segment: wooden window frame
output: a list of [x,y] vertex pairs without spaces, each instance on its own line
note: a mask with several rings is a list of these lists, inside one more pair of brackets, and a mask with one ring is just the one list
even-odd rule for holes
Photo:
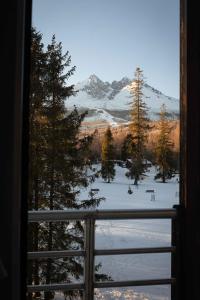
[[198,1],[192,0],[181,0],[180,3],[180,98],[181,108],[180,131],[180,140],[181,158],[180,162],[181,168],[180,190],[181,218],[181,246],[180,263],[181,267],[180,272],[179,288],[181,300],[198,300],[200,293],[200,283],[199,285],[200,272],[200,202],[199,198],[200,194],[200,182],[199,178],[200,162],[200,76],[200,21],[198,7]]
[[[0,258],[8,275],[0,280],[1,294],[5,300],[20,300],[25,299],[26,284],[25,280],[26,272],[26,246],[27,210],[28,164],[28,105],[29,67],[31,16],[32,0],[11,0],[4,2],[4,8],[1,12],[1,16],[4,21],[3,31],[2,61],[1,69],[2,77],[1,82],[2,86],[1,91],[2,98],[0,114],[0,174],[1,182],[0,197],[1,213],[0,236],[1,240],[0,253]],[[200,271],[200,202],[199,198],[200,192],[200,182],[199,178],[200,162],[200,88],[200,20],[197,0],[180,0],[180,85],[181,113],[180,124],[181,130],[180,139],[181,159],[180,200],[181,213],[180,232],[181,246],[179,283],[179,300],[198,300],[200,293],[199,275]]]
[[2,40],[1,49],[1,98],[0,121],[0,176],[1,180],[0,197],[0,211],[1,215],[0,222],[0,274],[2,277],[0,280],[0,294],[2,299],[7,300],[21,300],[26,299],[26,265],[27,205],[28,171],[28,119],[29,75],[29,65],[31,22],[32,0],[10,0],[1,2]]

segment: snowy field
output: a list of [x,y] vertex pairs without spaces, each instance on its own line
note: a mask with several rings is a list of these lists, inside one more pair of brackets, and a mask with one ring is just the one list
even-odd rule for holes
[[[117,167],[115,180],[111,184],[105,183],[100,177],[93,183],[92,188],[99,188],[99,196],[104,196],[106,200],[102,201],[98,209],[113,209],[172,208],[174,204],[178,204],[179,200],[179,185],[176,177],[164,184],[160,182],[154,182],[155,171],[154,167],[149,168],[145,178],[140,182],[138,187],[133,186],[133,182],[125,176],[126,168]],[[146,247],[171,246],[171,220],[113,220],[111,221],[98,221],[96,229],[96,249],[128,248],[137,247]],[[101,271],[109,275],[115,280],[131,280],[161,278],[170,278],[170,266],[171,254],[139,254],[137,255],[116,255],[112,256],[96,257],[96,263],[101,262],[102,266]],[[120,300],[124,299],[135,300],[170,300],[170,286],[162,286],[140,287],[97,290],[95,299],[102,299],[108,300],[113,299]],[[82,199],[87,198],[88,190],[83,190],[81,194]],[[155,200],[152,201],[152,194],[145,191],[147,190],[154,190]],[[128,192],[129,185],[134,193],[130,194]]]
[[[116,177],[112,183],[105,183],[100,176],[88,189],[81,191],[80,199],[87,199],[90,188],[99,189],[99,196],[105,197],[106,201],[102,201],[98,209],[145,209],[172,208],[174,204],[178,204],[179,200],[179,185],[177,176],[166,183],[154,182],[155,168],[153,167],[149,168],[145,178],[139,183],[138,187],[134,186],[132,181],[125,176],[127,169],[122,167],[116,166]],[[96,225],[95,245],[96,249],[128,248],[170,246],[171,244],[171,220],[123,220],[97,221]],[[102,266],[100,272],[111,276],[113,280],[129,280],[170,278],[171,274],[171,254],[139,254],[135,255],[96,256],[95,264],[101,262]],[[158,286],[135,287],[100,289],[95,290],[95,300],[170,300],[171,289],[169,285]],[[63,297],[57,293],[55,297],[56,300],[63,300]],[[145,190],[154,190],[155,200],[152,198],[152,194]],[[130,185],[133,193],[129,195],[128,190]],[[100,166],[95,167],[100,168]]]

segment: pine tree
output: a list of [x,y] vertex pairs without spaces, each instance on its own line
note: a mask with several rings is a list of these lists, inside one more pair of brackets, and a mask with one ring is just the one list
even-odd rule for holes
[[156,158],[156,162],[158,166],[158,172],[155,177],[155,179],[157,179],[161,178],[162,182],[165,183],[167,179],[169,179],[173,177],[174,172],[173,143],[170,138],[170,134],[172,129],[172,127],[170,127],[169,122],[167,119],[167,115],[166,106],[163,104],[161,107],[160,113],[159,128],[159,133],[156,145],[155,152]]
[[101,157],[102,161],[101,172],[102,178],[109,183],[110,183],[110,181],[114,179],[115,175],[114,160],[114,153],[113,140],[112,133],[110,127],[108,127],[104,135],[104,136],[102,144],[102,150]]
[[144,159],[145,147],[147,136],[147,131],[149,128],[148,109],[144,101],[144,96],[143,92],[144,80],[143,71],[138,67],[135,72],[135,78],[130,88],[130,92],[132,96],[131,113],[131,120],[129,128],[131,134],[133,138],[133,142],[135,146],[132,155],[132,163],[126,175],[132,179],[134,179],[134,184],[137,185],[141,175],[145,172],[145,166],[143,162]]
[[[38,210],[43,199],[45,189],[43,184],[44,172],[44,159],[43,161],[45,147],[44,130],[44,113],[43,109],[45,94],[44,83],[46,63],[46,55],[44,52],[42,40],[42,35],[33,28],[32,31],[31,57],[30,66],[30,83],[31,81],[29,97],[30,124],[29,129],[30,133],[29,148],[29,186],[28,209],[31,210]],[[30,223],[28,229],[28,245],[29,251],[38,251],[39,234],[40,226],[38,223]],[[28,284],[39,284],[39,261],[28,261]],[[28,294],[28,299],[32,299],[32,294]],[[40,296],[39,292],[35,293],[36,298]]]
[[131,134],[127,134],[125,138],[124,139],[121,150],[121,159],[124,161],[128,160],[127,159],[132,157],[134,153],[135,145],[133,141],[133,136]]
[[[40,54],[43,58],[41,70],[36,77],[34,74],[36,67],[32,69],[32,77],[37,78],[36,83],[33,79],[31,85],[30,133],[30,167],[29,209],[37,209],[60,210],[70,208],[81,208],[94,207],[98,206],[102,198],[93,197],[80,201],[79,199],[80,189],[89,185],[95,179],[94,174],[89,175],[88,168],[90,168],[89,151],[92,140],[92,136],[85,136],[80,139],[80,127],[86,113],[79,114],[76,108],[70,112],[66,111],[65,104],[65,99],[75,94],[73,85],[68,86],[66,83],[69,77],[73,74],[75,67],[69,68],[71,62],[71,58],[68,52],[62,55],[62,43],[57,43],[54,35],[51,43],[48,47],[46,53],[43,49],[41,42],[41,37],[38,33],[34,32],[32,43],[32,60],[38,64],[38,53],[34,51],[34,43],[37,38],[37,46],[40,50]],[[29,251],[48,250],[62,250],[83,248],[83,227],[81,222],[67,222],[55,223],[52,222],[35,225],[37,230],[30,226],[29,229],[30,235],[36,237],[29,240]],[[30,278],[27,280],[31,283],[37,284],[42,283],[48,284],[52,282],[70,282],[72,278],[79,279],[83,274],[83,267],[80,259],[75,257],[70,257],[56,260],[48,259],[42,262],[30,265],[28,272],[32,274],[32,283]],[[81,292],[75,291],[64,293],[73,299],[77,299]],[[50,291],[44,293],[45,300],[53,299],[55,293]],[[29,299],[36,297],[29,293]],[[38,189],[36,189],[35,182],[37,182]],[[35,172],[37,175],[36,180],[34,177]],[[97,271],[100,266],[96,266]],[[32,272],[34,267],[35,274]],[[39,293],[35,296],[39,297]]]

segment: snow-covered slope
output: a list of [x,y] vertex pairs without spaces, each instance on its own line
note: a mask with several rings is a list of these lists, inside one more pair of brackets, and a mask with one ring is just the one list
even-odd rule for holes
[[[111,83],[102,81],[95,75],[91,75],[89,78],[77,84],[74,89],[78,91],[76,96],[70,98],[66,100],[66,107],[71,108],[75,105],[79,109],[83,110],[87,109],[91,113],[89,113],[87,121],[105,121],[113,125],[117,123],[127,122],[129,118],[130,103],[131,101],[130,86],[133,81],[125,77],[118,81],[114,81]],[[173,116],[177,116],[179,113],[179,100],[172,97],[167,96],[147,84],[145,84],[143,89],[144,99],[149,109],[149,117],[152,119],[157,119],[160,108],[163,103],[165,103],[168,112]],[[117,118],[116,118],[116,110],[117,112]],[[124,112],[127,111],[127,114]]]

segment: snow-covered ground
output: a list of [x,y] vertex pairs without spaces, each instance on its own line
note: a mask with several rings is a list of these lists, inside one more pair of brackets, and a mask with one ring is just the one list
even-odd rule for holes
[[[102,109],[96,109],[96,111],[95,115],[91,116],[92,117],[87,117],[85,121],[90,123],[91,122],[95,122],[97,121],[110,123],[108,124],[113,127],[118,126],[122,121],[124,124],[124,120],[122,119],[113,117],[113,116],[104,110]],[[119,122],[116,122],[117,121]]]
[[[172,208],[174,204],[178,204],[179,200],[179,186],[177,176],[165,184],[154,181],[155,170],[152,166],[147,173],[145,178],[140,182],[138,187],[134,186],[132,181],[125,176],[127,169],[116,166],[116,176],[114,181],[110,184],[103,182],[100,176],[93,184],[91,188],[99,188],[99,196],[103,196],[107,199],[101,203],[98,209],[111,209],[168,208]],[[133,247],[146,247],[169,246],[171,243],[171,220],[118,220],[116,221],[98,221],[96,229],[96,249],[128,248]],[[96,257],[96,263],[101,262],[102,266],[101,271],[109,275],[115,280],[134,280],[139,279],[170,278],[170,254],[139,254],[137,255],[116,255],[112,256]],[[108,300],[112,299],[157,300],[170,300],[170,286],[163,286],[116,288],[96,291],[96,299]],[[82,190],[80,198],[83,199],[87,198],[88,190]],[[152,202],[152,194],[145,191],[154,189],[155,198]],[[129,185],[134,193],[130,194],[128,192]]]
[[[146,177],[140,182],[138,188],[134,186],[132,181],[125,176],[127,169],[122,167],[116,166],[116,176],[113,182],[109,184],[104,182],[100,177],[87,189],[81,190],[80,199],[87,199],[88,193],[91,188],[99,189],[99,196],[104,196],[106,200],[102,201],[98,209],[115,209],[172,208],[174,204],[178,204],[179,200],[179,190],[178,175],[166,183],[154,182],[155,168],[151,167],[146,174]],[[95,245],[96,249],[128,248],[170,246],[171,244],[171,220],[120,220],[100,221],[96,222],[96,238]],[[113,280],[129,280],[170,278],[171,268],[171,254],[138,254],[136,255],[117,255],[96,257],[95,263],[101,262],[102,266],[100,272],[111,276]],[[120,288],[96,289],[95,294],[95,300],[170,300],[171,289],[169,285],[157,286],[134,287]],[[63,300],[63,296],[59,293],[56,293],[55,300]],[[145,190],[154,190],[155,200],[152,201],[152,194]],[[128,190],[129,185],[134,193],[129,194]],[[100,168],[100,164],[95,167]]]

